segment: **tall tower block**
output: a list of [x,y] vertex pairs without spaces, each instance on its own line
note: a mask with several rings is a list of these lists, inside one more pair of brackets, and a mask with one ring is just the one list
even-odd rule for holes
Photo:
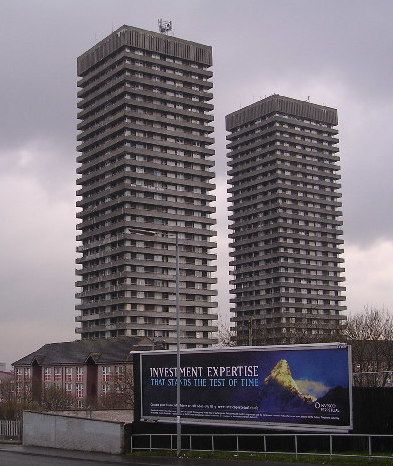
[[[175,275],[176,271],[175,237],[177,232],[180,245],[180,291],[181,347],[207,347],[215,342],[216,324],[214,278],[216,256],[211,250],[217,246],[211,239],[215,235],[213,213],[214,166],[212,144],[212,96],[211,47],[158,33],[123,25],[78,58],[78,131],[78,199],[79,236],[78,281],[77,332],[83,338],[106,338],[124,335],[147,336],[164,343],[170,348],[176,345]],[[138,232],[138,228],[146,229],[146,233]]]
[[306,340],[327,336],[336,331],[344,317],[345,303],[343,292],[342,226],[340,170],[337,143],[337,113],[335,109],[278,95],[273,95],[228,115],[226,121],[228,146],[230,220],[233,276],[233,291],[234,315],[232,319],[238,345],[291,343],[297,341],[300,333]]

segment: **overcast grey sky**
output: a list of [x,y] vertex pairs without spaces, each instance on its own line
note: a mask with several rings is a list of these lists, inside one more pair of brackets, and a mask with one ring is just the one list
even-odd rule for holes
[[[0,0],[0,53],[2,66],[0,76],[0,202],[2,225],[0,232],[1,269],[0,286],[0,360],[9,363],[47,342],[74,338],[75,177],[76,93],[76,57],[123,23],[156,31],[158,18],[172,19],[176,36],[213,46],[217,177],[217,195],[221,207],[226,199],[225,133],[224,115],[274,92],[338,108],[342,164],[346,271],[349,312],[357,312],[366,304],[393,308],[393,225],[392,204],[393,194],[390,128],[393,116],[392,29],[393,2],[389,0],[213,0],[109,0]],[[228,285],[226,211],[220,207],[218,214],[219,268],[219,310],[225,322],[228,318]]]

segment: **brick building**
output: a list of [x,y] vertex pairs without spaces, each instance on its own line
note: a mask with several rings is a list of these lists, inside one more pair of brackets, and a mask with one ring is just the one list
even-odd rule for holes
[[54,386],[76,399],[78,408],[85,406],[87,400],[94,403],[98,397],[109,393],[113,388],[114,381],[124,379],[127,374],[131,373],[132,361],[130,355],[131,351],[149,350],[153,349],[153,343],[149,338],[119,337],[110,339],[94,340],[80,340],[69,342],[53,343],[45,345],[36,351],[13,363],[15,380],[16,393],[19,398],[30,398],[36,401],[40,401],[45,390]]

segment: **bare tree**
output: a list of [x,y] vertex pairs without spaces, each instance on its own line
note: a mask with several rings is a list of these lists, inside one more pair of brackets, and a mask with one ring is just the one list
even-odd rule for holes
[[252,318],[246,322],[246,324],[238,328],[238,333],[234,330],[224,325],[221,325],[218,332],[218,347],[230,347],[246,345],[249,346],[255,346],[266,345],[268,331],[265,326],[258,324],[256,319]]
[[40,406],[42,410],[49,411],[58,411],[67,410],[75,408],[76,403],[76,399],[71,395],[67,393],[63,389],[59,388],[55,385],[50,385],[43,389],[42,393]]
[[15,382],[12,378],[11,380],[2,381],[0,385],[0,419],[4,419],[11,420],[20,418],[22,414],[23,410],[36,410],[40,408],[36,402],[32,401],[31,397],[26,396],[29,391],[23,392],[23,396],[17,396],[15,386]]
[[380,341],[382,340],[393,341],[393,318],[387,310],[383,309],[381,310],[374,308],[365,307],[362,313],[350,316],[348,319],[344,334],[345,334],[348,340]]
[[306,328],[300,327],[293,327],[286,332],[275,335],[266,325],[260,323],[260,318],[250,318],[243,326],[239,328],[240,332],[239,338],[237,338],[236,332],[231,330],[227,327],[221,326],[218,336],[219,340],[218,346],[237,346],[238,344],[251,346],[303,344],[310,343],[335,342],[342,342],[346,340],[343,334],[344,325],[338,325],[336,329],[327,333],[319,333],[311,334]]
[[107,384],[107,391],[105,394],[101,394],[98,399],[98,407],[106,409],[133,409],[134,403],[134,388],[133,369],[132,365],[125,365],[123,371],[112,375],[111,379]]
[[363,312],[349,317],[344,330],[344,335],[346,340],[352,347],[352,351],[354,378],[355,385],[360,386],[365,386],[384,387],[391,382],[393,371],[393,318],[387,310],[374,308],[365,307]]
[[231,328],[221,324],[218,331],[218,345],[216,346],[223,347],[229,347],[234,346],[236,345],[235,338],[235,334]]
[[[337,325],[336,329],[332,330],[328,333],[322,333],[311,334],[304,328],[295,328],[274,338],[270,334],[266,326],[257,323],[255,319],[250,319],[247,327],[243,327],[243,344],[255,346],[270,344],[296,344],[337,342],[350,344],[352,348],[352,357],[354,376],[354,382],[355,386],[384,387],[393,383],[393,317],[387,310],[370,307],[365,307],[362,313],[349,316],[345,323]],[[236,346],[236,335],[223,326],[219,333],[220,346]]]

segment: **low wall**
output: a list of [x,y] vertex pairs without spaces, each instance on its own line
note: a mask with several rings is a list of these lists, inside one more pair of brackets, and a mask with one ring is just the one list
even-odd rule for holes
[[23,414],[23,445],[35,446],[107,453],[118,454],[122,453],[124,444],[124,423],[81,418],[44,413],[25,411]]
[[133,418],[133,411],[129,409],[127,410],[74,410],[54,411],[50,411],[50,413],[58,415],[78,417],[81,418],[96,419],[104,421],[110,421],[128,423],[132,423],[134,419]]

